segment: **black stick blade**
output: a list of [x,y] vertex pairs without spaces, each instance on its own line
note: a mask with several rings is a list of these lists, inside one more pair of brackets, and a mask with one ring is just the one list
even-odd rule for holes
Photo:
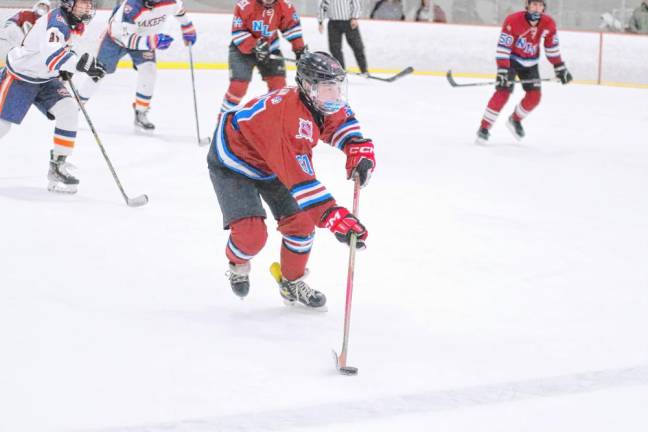
[[447,71],[446,77],[448,81],[452,87],[457,87],[458,85],[452,76],[452,71],[450,70]]
[[414,68],[410,66],[393,76],[387,79],[389,81],[387,82],[392,82],[414,72]]
[[358,374],[358,368],[350,366],[345,366],[347,367],[342,367],[338,369],[339,373],[343,375],[350,376],[354,376]]

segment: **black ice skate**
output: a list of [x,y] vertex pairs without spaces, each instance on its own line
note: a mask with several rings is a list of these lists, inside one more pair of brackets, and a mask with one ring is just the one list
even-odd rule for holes
[[155,129],[155,125],[149,121],[147,116],[149,109],[141,110],[136,109],[135,104],[133,104],[135,118],[134,116],[134,122],[135,126],[139,129],[147,132],[151,132]]
[[512,115],[508,120],[506,124],[506,125],[509,130],[513,135],[518,142],[519,142],[524,138],[525,134],[524,128],[523,127],[520,121],[515,121]]
[[307,276],[308,272],[306,272],[302,277],[292,281],[287,280],[283,277],[280,286],[280,293],[286,304],[292,305],[298,302],[308,307],[319,310],[324,311],[326,310],[326,298],[324,294],[311,288],[302,280]]
[[490,135],[490,133],[488,129],[481,127],[480,128],[477,133],[477,137],[475,143],[480,145],[484,145],[488,142]]
[[76,193],[79,182],[79,180],[70,174],[66,169],[70,166],[66,162],[66,156],[62,155],[55,155],[53,151],[50,151],[50,158],[48,176],[49,183],[48,184],[48,191],[52,192],[67,193],[71,194]]
[[250,263],[248,263],[236,265],[238,264],[229,263],[229,270],[226,274],[229,279],[231,288],[234,293],[242,299],[249,293],[250,282],[249,284]]
[[270,270],[273,277],[279,286],[280,292],[285,304],[291,306],[299,303],[311,309],[324,312],[327,311],[326,302],[326,298],[324,294],[318,291],[311,289],[303,280],[308,274],[308,269],[303,276],[293,281],[289,281],[284,278],[281,273],[281,268],[279,263],[276,262],[271,265]]

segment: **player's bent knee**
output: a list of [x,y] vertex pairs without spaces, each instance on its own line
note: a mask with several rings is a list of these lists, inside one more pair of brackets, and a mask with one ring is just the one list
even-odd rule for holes
[[528,91],[526,96],[528,100],[530,105],[535,106],[536,106],[540,103],[542,94],[540,90],[532,90]]
[[291,216],[283,218],[279,221],[278,230],[285,236],[309,236],[315,231],[315,224],[312,218],[306,212],[300,212]]
[[70,97],[65,97],[57,102],[48,112],[59,122],[64,122],[66,123],[71,122],[75,124],[77,120],[78,114],[78,109],[77,102]]
[[235,244],[238,249],[251,256],[256,255],[264,246],[268,238],[267,229],[263,217],[250,217],[248,218],[240,219],[230,224],[231,234],[231,241]]
[[246,94],[249,85],[249,81],[231,80],[227,93],[233,96],[242,97]]
[[287,86],[285,77],[281,76],[273,76],[265,79],[266,82],[269,90],[271,91],[285,87]]

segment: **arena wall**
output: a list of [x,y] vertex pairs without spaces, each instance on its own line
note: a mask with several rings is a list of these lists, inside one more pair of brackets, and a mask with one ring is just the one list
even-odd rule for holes
[[[495,66],[494,61],[495,47],[499,32],[499,27],[363,20],[360,25],[371,71],[386,72],[396,71],[410,65],[414,67],[417,74],[441,75],[451,68],[458,76],[473,77],[493,77]],[[577,81],[581,83],[635,86],[648,88],[648,56],[638,54],[648,52],[648,36],[574,31],[561,31],[560,36],[563,58]],[[191,15],[198,32],[198,44],[192,49],[197,68],[226,69],[230,34],[231,14],[192,13]],[[182,43],[174,43],[170,49],[158,52],[160,68],[186,68],[188,64],[188,52]],[[87,39],[79,50],[95,52],[109,17],[109,11],[99,11],[88,29]],[[315,18],[305,17],[302,22],[305,39],[312,49],[327,49],[326,35],[319,35]],[[178,25],[172,18],[168,23],[169,33],[177,39],[181,38]],[[543,59],[541,63],[542,76],[553,76],[551,65]],[[356,65],[351,52],[346,46],[345,55],[349,66]],[[282,50],[286,56],[292,55],[288,44],[282,41]],[[2,8],[0,15],[7,17],[16,10]],[[122,62],[121,67],[129,67],[128,62]]]

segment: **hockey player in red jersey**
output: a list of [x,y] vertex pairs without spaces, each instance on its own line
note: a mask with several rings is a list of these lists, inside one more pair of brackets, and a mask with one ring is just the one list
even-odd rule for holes
[[6,56],[10,49],[21,44],[25,36],[33,26],[38,18],[47,14],[51,8],[50,0],[38,0],[31,10],[22,10],[5,21],[0,29],[0,67],[4,66]]
[[544,0],[527,0],[526,10],[509,15],[503,25],[497,48],[497,77],[496,92],[490,99],[477,134],[477,143],[484,144],[489,138],[489,131],[512,93],[515,77],[528,82],[523,84],[525,95],[507,121],[507,127],[519,142],[525,135],[521,122],[539,103],[541,98],[541,87],[538,66],[540,51],[540,44],[543,40],[545,55],[554,67],[556,77],[565,85],[572,80],[572,75],[567,69],[561,57],[555,21],[545,13],[546,4]]
[[302,34],[300,19],[293,5],[287,0],[239,0],[235,6],[232,27],[232,39],[229,49],[229,58],[230,84],[223,101],[221,112],[229,111],[237,107],[246,93],[255,65],[267,85],[269,91],[286,87],[286,75],[285,64],[283,60],[272,59],[271,54],[280,56],[278,32],[291,44],[297,60],[306,49]]
[[231,289],[240,297],[247,296],[249,289],[250,260],[264,247],[267,236],[262,198],[272,211],[283,239],[281,247],[281,295],[289,303],[297,302],[322,311],[327,300],[324,294],[310,288],[304,281],[306,266],[313,241],[316,227],[330,229],[339,241],[349,244],[352,233],[357,235],[359,248],[364,248],[368,233],[363,224],[345,208],[338,205],[329,191],[317,180],[312,160],[312,148],[321,140],[343,151],[347,155],[346,169],[348,178],[358,177],[361,185],[366,186],[375,167],[374,148],[372,141],[363,137],[354,113],[346,103],[346,74],[340,63],[325,52],[304,53],[297,64],[297,87],[286,87],[253,99],[240,109],[224,113],[220,118],[208,156],[209,172],[223,216],[224,228],[231,230],[225,253],[229,261]]

